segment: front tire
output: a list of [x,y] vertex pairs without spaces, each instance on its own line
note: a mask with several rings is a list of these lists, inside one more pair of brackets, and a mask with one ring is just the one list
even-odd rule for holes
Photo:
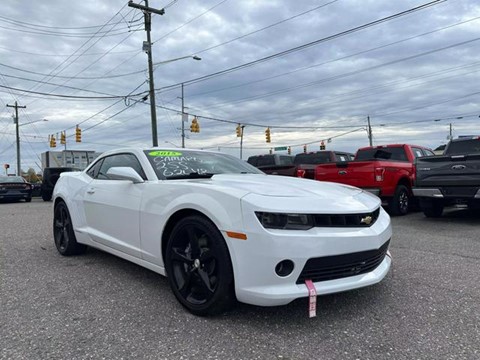
[[409,205],[409,197],[410,199],[408,188],[404,185],[398,185],[396,189],[393,197],[389,205],[389,210],[392,215],[405,215],[408,213]]
[[219,314],[229,309],[235,298],[233,288],[233,273],[230,256],[224,238],[214,224],[203,216],[195,215],[181,219],[174,227],[168,241],[165,257],[166,269],[169,283],[175,296],[179,302],[193,314],[201,316]]
[[54,211],[53,228],[55,245],[59,253],[65,256],[76,255],[84,253],[86,249],[85,245],[77,243],[70,215],[67,207],[65,203],[62,201],[55,205]]
[[431,218],[438,218],[442,216],[444,208],[444,204],[440,201],[434,199],[430,201],[423,201],[422,205],[422,209],[425,216]]

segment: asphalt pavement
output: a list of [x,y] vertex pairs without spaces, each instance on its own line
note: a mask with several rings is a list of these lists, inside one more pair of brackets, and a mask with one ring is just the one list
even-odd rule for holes
[[55,250],[52,234],[52,203],[35,199],[30,203],[0,203],[0,359],[362,359],[480,359],[480,215],[463,209],[449,210],[441,219],[426,219],[420,211],[392,219],[394,234],[390,248],[393,256],[393,266],[388,276],[378,285],[349,292],[319,297],[317,301],[317,318],[308,318],[308,300],[301,299],[282,307],[267,308],[238,304],[234,310],[218,317],[203,318],[194,316],[184,310],[174,297],[164,277],[111,255],[92,249],[82,256],[62,257]]

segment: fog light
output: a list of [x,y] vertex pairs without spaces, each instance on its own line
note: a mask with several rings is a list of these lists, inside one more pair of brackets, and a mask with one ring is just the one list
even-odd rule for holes
[[290,260],[283,260],[276,265],[275,270],[276,274],[281,277],[285,277],[291,274],[294,268],[294,263]]

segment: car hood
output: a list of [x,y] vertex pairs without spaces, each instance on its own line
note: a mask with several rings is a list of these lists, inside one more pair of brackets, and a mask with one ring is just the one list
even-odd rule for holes
[[244,201],[265,209],[276,210],[283,210],[287,203],[292,210],[305,211],[317,211],[321,210],[333,212],[352,213],[362,211],[370,211],[380,206],[380,199],[373,195],[358,188],[346,185],[292,177],[257,174],[218,174],[209,179],[197,179],[187,180],[190,184],[194,183],[204,187],[214,187],[216,191],[222,191],[240,198]]
[[324,198],[330,198],[333,196],[344,196],[346,193],[351,194],[358,194],[363,190],[353,187],[332,183],[315,181],[306,179],[292,177],[256,174],[218,174],[211,177],[211,184],[216,186],[233,188],[239,190],[243,190],[248,193],[259,194],[259,195],[277,197],[305,197],[314,196]]

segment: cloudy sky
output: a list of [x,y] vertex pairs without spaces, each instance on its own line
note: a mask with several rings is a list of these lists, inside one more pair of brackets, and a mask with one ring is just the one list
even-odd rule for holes
[[[292,146],[292,153],[298,153],[306,143],[309,151],[318,150],[323,139],[329,149],[352,151],[369,144],[366,129],[368,115],[372,125],[374,144],[413,143],[435,148],[446,141],[452,124],[453,137],[480,133],[480,30],[480,2],[476,0],[404,0],[400,1],[370,0],[264,0],[149,0],[149,7],[165,10],[165,15],[152,15],[152,48],[158,124],[158,142],[161,147],[181,146],[181,86],[183,82],[185,112],[189,113],[185,142],[187,147],[215,149],[239,156],[240,141],[235,132],[237,124],[244,126],[243,157],[268,151],[271,147]],[[147,55],[141,49],[146,38],[142,12],[119,0],[45,1],[3,0],[0,22],[0,163],[16,164],[14,110],[6,105],[20,104],[19,115],[22,167],[40,169],[42,152],[63,149],[58,138],[56,149],[49,148],[48,137],[67,131],[67,149],[103,151],[126,145],[151,146],[152,140],[148,86]],[[198,116],[201,133],[189,133],[192,116]],[[75,143],[73,134],[77,123],[83,131],[81,143]],[[271,128],[271,144],[265,143],[265,130]],[[202,61],[194,61],[191,56],[200,56]]]

